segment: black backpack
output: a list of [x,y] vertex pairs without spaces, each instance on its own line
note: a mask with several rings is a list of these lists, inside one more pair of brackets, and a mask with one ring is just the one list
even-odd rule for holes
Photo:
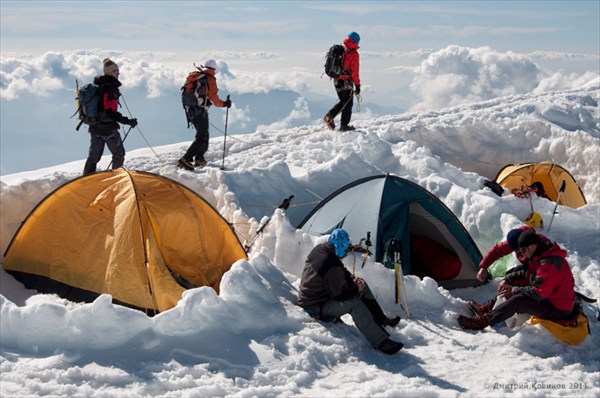
[[344,57],[346,52],[343,45],[337,44],[333,44],[328,51],[326,57],[326,61],[324,67],[324,73],[331,78],[337,78],[341,76],[343,72],[343,67]]

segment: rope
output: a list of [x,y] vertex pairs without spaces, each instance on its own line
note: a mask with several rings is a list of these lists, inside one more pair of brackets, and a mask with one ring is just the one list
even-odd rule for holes
[[[139,133],[146,143],[147,145],[163,165],[166,165],[165,161],[158,155],[154,149],[150,144],[142,132],[138,125],[136,128]],[[133,116],[129,108],[123,95],[120,96],[123,100],[124,105],[130,117],[133,118]]]

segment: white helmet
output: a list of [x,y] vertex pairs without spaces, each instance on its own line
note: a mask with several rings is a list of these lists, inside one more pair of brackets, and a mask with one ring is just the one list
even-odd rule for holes
[[216,70],[217,68],[217,64],[215,60],[213,59],[209,59],[204,63],[204,67],[214,69]]

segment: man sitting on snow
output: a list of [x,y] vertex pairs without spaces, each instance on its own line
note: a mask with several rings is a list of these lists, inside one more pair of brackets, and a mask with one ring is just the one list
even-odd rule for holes
[[344,266],[340,259],[346,255],[350,242],[348,233],[342,229],[335,229],[329,237],[328,241],[318,245],[309,253],[302,275],[299,290],[298,305],[306,309],[309,314],[317,319],[324,321],[337,321],[343,314],[350,314],[358,328],[374,347],[387,354],[395,354],[403,347],[402,343],[391,340],[384,326],[396,327],[401,317],[387,318],[364,279],[354,277]]
[[[492,309],[495,303],[491,302],[481,305],[470,306],[477,316],[473,318],[466,317],[461,315],[457,320],[463,329],[479,330],[503,322],[517,313],[527,313],[544,319],[557,320],[565,319],[571,316],[575,303],[574,279],[569,265],[566,260],[567,252],[556,243],[552,243],[545,237],[530,229],[526,229],[519,234],[517,244],[521,255],[528,260],[527,266],[506,276],[500,284],[499,289],[499,295],[505,297],[506,301]],[[528,279],[527,286],[515,286],[513,281]]]

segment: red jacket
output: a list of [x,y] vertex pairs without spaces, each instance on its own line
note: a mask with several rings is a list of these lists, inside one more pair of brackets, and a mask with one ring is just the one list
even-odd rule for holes
[[354,42],[351,38],[347,37],[343,42],[346,52],[345,57],[344,55],[343,70],[348,70],[348,73],[342,75],[335,80],[352,79],[352,81],[355,86],[360,85],[360,78],[359,74],[360,62],[358,50],[359,48],[358,44]]
[[529,266],[529,275],[530,285],[523,287],[513,287],[513,294],[518,293],[522,293],[536,300],[549,300],[552,305],[556,308],[565,311],[572,311],[575,302],[574,279],[569,265],[566,260],[567,252],[555,243],[547,245],[542,242],[538,245],[538,249],[531,259]]
[[[505,240],[500,242],[493,246],[483,258],[479,264],[479,268],[488,269],[494,262],[503,257],[513,252],[507,240]],[[527,265],[528,261],[526,257],[524,256],[517,250],[515,254],[519,262],[524,265]],[[525,225],[518,228],[523,231],[529,230],[536,231],[532,227]],[[544,243],[550,244],[551,242],[544,235],[538,235]]]

